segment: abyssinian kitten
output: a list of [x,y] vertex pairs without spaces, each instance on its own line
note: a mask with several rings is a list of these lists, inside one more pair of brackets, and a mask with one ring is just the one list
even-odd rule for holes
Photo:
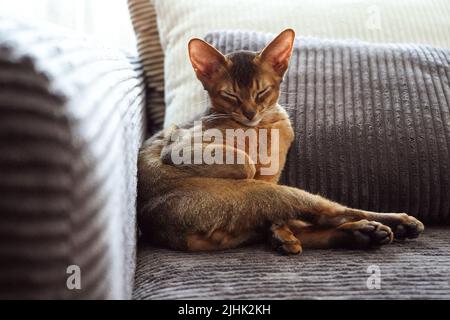
[[[175,145],[192,143],[191,139],[173,141],[170,137],[176,134],[193,131],[195,126],[192,122],[180,127],[173,126],[156,134],[145,143],[139,154],[138,169],[138,222],[145,237],[154,243],[177,249],[192,251],[219,250],[236,247],[252,242],[267,240],[280,252],[288,254],[298,254],[305,248],[352,248],[363,249],[388,244],[394,239],[416,238],[424,229],[423,224],[413,217],[403,213],[379,213],[350,208],[297,188],[277,184],[289,148],[293,140],[294,135],[287,113],[277,102],[280,92],[280,84],[288,66],[293,47],[295,32],[289,28],[280,34],[260,52],[241,51],[224,55],[203,40],[193,38],[188,45],[189,56],[196,75],[209,95],[212,107],[196,120],[201,121],[202,130],[217,129],[223,132],[228,129],[241,129],[246,130],[277,129],[279,134],[278,154],[279,170],[271,175],[261,175],[262,164],[248,159],[247,147],[241,148],[233,144],[220,144],[224,151],[243,156],[247,160],[240,164],[175,163],[170,155]],[[206,144],[201,143],[201,148],[206,148]]]

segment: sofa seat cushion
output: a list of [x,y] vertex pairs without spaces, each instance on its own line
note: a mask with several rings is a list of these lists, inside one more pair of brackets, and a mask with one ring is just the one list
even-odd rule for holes
[[[450,291],[449,275],[450,269],[450,228],[440,227],[427,228],[422,237],[416,240],[395,243],[380,249],[368,251],[334,250],[305,250],[301,256],[282,256],[264,246],[254,246],[214,253],[193,253],[179,252],[152,247],[146,244],[139,247],[134,295],[134,299],[424,299],[450,299]],[[375,277],[379,271],[380,277],[380,289],[376,289]],[[368,289],[367,281],[373,289]]]

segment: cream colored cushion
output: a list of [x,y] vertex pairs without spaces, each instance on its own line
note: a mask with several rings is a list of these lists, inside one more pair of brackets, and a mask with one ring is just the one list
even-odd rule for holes
[[352,38],[375,42],[398,42],[421,43],[450,48],[450,1],[445,0],[295,0],[152,0],[154,4],[162,47],[165,54],[164,69],[166,114],[165,125],[182,122],[204,108],[206,96],[200,84],[196,79],[187,56],[187,42],[192,37],[203,37],[209,31],[237,29],[277,33],[288,27],[294,28],[299,36],[310,36],[328,38]]

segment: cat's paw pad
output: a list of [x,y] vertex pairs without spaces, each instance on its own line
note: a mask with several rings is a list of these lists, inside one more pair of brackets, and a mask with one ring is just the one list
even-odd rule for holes
[[401,218],[401,222],[394,227],[393,226],[394,231],[394,235],[395,239],[399,239],[400,240],[417,238],[424,230],[424,226],[422,222],[415,218],[404,213],[398,214]]
[[274,249],[283,254],[290,255],[295,254],[299,254],[302,252],[302,248],[300,242],[290,230],[287,226],[278,224],[273,224],[271,228],[271,245]]
[[389,227],[378,222],[365,220],[360,220],[360,221],[348,223],[342,225],[338,229],[346,232],[350,234],[351,238],[348,243],[349,247],[356,248],[370,248],[377,247],[391,243],[393,239],[393,232]]

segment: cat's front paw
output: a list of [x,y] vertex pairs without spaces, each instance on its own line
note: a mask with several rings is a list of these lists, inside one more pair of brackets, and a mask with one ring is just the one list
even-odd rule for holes
[[344,232],[350,237],[343,238],[345,239],[343,243],[345,247],[357,249],[375,248],[384,245],[391,243],[393,239],[393,234],[390,228],[387,226],[375,221],[359,220],[360,221],[345,223],[338,227],[337,230]]
[[417,238],[424,230],[424,226],[422,222],[415,218],[405,213],[399,213],[400,220],[398,224],[392,228],[393,230],[395,239],[399,239],[400,240]]

